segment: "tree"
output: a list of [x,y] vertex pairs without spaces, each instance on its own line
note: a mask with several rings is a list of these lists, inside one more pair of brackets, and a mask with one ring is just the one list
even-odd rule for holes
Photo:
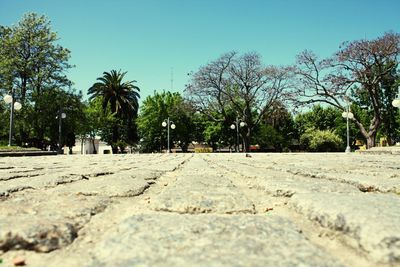
[[[131,81],[123,82],[123,78],[127,72],[124,72],[113,70],[109,72],[104,72],[102,77],[97,78],[98,82],[94,83],[92,87],[89,88],[88,92],[90,96],[89,99],[92,100],[98,97],[102,99],[102,108],[105,113],[109,105],[110,111],[115,114],[117,120],[124,120],[133,123],[132,118],[137,117],[138,107],[138,98],[140,98],[139,91],[141,89],[133,84],[137,81]],[[113,153],[117,153],[118,149],[117,143],[120,135],[119,131],[120,127],[118,122],[113,123],[112,138],[110,144],[112,147]]]
[[[41,16],[35,13],[28,13],[17,24],[10,27],[4,26],[0,26],[0,88],[5,88],[8,93],[14,88],[15,90],[15,96],[22,104],[22,109],[18,115],[26,122],[19,125],[19,135],[21,139],[26,141],[30,136],[34,136],[38,139],[44,139],[44,132],[40,130],[46,128],[43,117],[47,115],[42,112],[43,107],[38,104],[44,102],[42,99],[49,90],[57,90],[70,88],[71,83],[65,75],[65,71],[72,67],[68,62],[70,55],[70,51],[57,44],[59,40],[56,33],[51,30],[50,22],[45,16]],[[36,130],[33,133],[29,128],[29,124],[33,124]],[[27,117],[30,117],[31,121],[26,121]]]
[[171,121],[173,121],[176,126],[175,130],[170,130],[171,139],[177,142],[184,152],[187,151],[188,146],[195,138],[196,133],[192,130],[196,127],[193,121],[194,109],[178,92],[166,92],[164,91],[161,93],[154,92],[154,95],[146,98],[143,103],[138,119],[138,127],[141,139],[143,139],[141,143],[141,149],[146,152],[151,152],[160,151],[164,147],[167,142],[167,138],[166,129],[161,126],[163,121],[169,117]]
[[382,110],[382,126],[380,130],[382,134],[386,137],[389,145],[393,145],[396,141],[396,140],[400,140],[400,124],[397,118],[400,114],[399,109],[392,106],[392,101],[395,99],[398,92],[398,86],[400,86],[400,76],[396,69],[393,69],[391,72],[383,76],[381,84],[382,92],[381,96]]
[[262,119],[260,125],[256,128],[255,133],[255,142],[259,145],[261,150],[269,150],[272,148],[276,151],[282,152],[290,150],[290,146],[293,144],[293,140],[296,136],[296,132],[293,118],[291,114],[283,104],[279,101],[275,101],[272,105],[270,110]]
[[329,106],[324,108],[319,104],[315,104],[309,111],[298,114],[295,118],[295,122],[297,130],[301,136],[304,132],[308,129],[312,128],[318,130],[334,130],[340,126],[339,124],[345,125],[345,120],[342,118],[340,109],[333,107]]
[[89,102],[84,104],[83,115],[83,120],[79,127],[78,134],[81,140],[81,146],[83,146],[83,143],[88,137],[92,144],[94,150],[93,153],[96,154],[95,140],[96,136],[100,136],[102,140],[108,143],[112,143],[112,126],[117,122],[114,114],[110,110],[109,105],[104,112],[102,105],[102,99],[99,97],[95,98]]
[[361,88],[365,93],[372,111],[372,116],[368,127],[360,122],[360,120],[356,115],[353,120],[360,130],[367,142],[367,148],[374,147],[377,132],[382,122],[382,84],[385,76],[392,72],[397,66],[397,61],[400,50],[400,35],[393,33],[387,33],[380,37],[374,40],[361,40],[343,43],[339,50],[333,57],[323,60],[319,60],[316,55],[309,51],[305,51],[298,55],[297,60],[298,65],[295,69],[296,85],[293,94],[296,104],[310,104],[318,102],[326,103],[336,107],[344,111],[346,110],[346,102],[355,101],[350,96],[350,91],[356,87]]
[[[281,68],[270,66],[265,68],[261,62],[261,56],[256,53],[249,53],[239,56],[234,51],[221,56],[220,58],[200,68],[197,72],[193,74],[189,85],[187,85],[186,91],[191,99],[198,109],[209,116],[209,118],[215,121],[226,121],[229,119],[227,110],[232,109],[238,118],[242,121],[246,123],[246,131],[243,136],[246,151],[248,152],[253,131],[260,122],[263,116],[269,111],[272,104],[276,99],[285,99],[285,90],[289,87],[288,78],[290,73],[288,68]],[[219,117],[214,115],[219,113]]]
[[[16,138],[23,142],[23,140],[33,146],[45,149],[46,144],[54,145],[58,143],[58,139],[59,135],[58,128],[59,121],[56,118],[61,108],[66,115],[66,118],[62,120],[62,142],[61,146],[65,145],[67,141],[67,134],[71,135],[78,132],[83,120],[83,113],[84,107],[82,101],[82,92],[77,93],[73,90],[66,91],[59,89],[47,89],[43,91],[42,95],[35,104],[39,109],[36,112],[32,106],[25,107],[25,111],[17,116],[21,116],[15,120],[15,129],[26,129],[23,131],[17,131],[16,134],[17,134]],[[28,131],[29,136],[21,136]],[[38,126],[43,125],[43,127]]]
[[[328,106],[324,107],[319,104],[313,105],[311,110],[296,115],[295,120],[295,125],[297,138],[300,140],[304,134],[309,136],[315,131],[321,131],[325,132],[327,131],[334,132],[341,140],[341,144],[344,146],[339,148],[345,151],[345,143],[347,136],[347,132],[346,119],[343,118],[341,110],[337,108],[332,106]],[[356,139],[363,138],[359,134],[360,132],[357,126],[353,124],[349,124],[350,141],[350,145],[355,145]],[[363,111],[359,109],[357,105],[353,104],[352,109],[353,114],[359,117],[362,122],[366,121],[364,117]],[[327,136],[323,134],[319,136]]]

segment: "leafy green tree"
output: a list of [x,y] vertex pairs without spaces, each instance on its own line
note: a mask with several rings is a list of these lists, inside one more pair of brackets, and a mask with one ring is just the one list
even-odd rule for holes
[[98,82],[94,83],[92,87],[89,88],[88,92],[90,96],[89,99],[92,100],[98,97],[102,99],[102,106],[104,113],[109,105],[110,111],[115,114],[116,120],[113,125],[111,142],[109,142],[112,147],[113,153],[117,153],[118,149],[117,141],[120,141],[120,133],[121,123],[124,122],[133,123],[133,118],[136,118],[138,110],[138,100],[140,97],[139,93],[140,89],[133,84],[137,81],[131,81],[123,82],[126,72],[112,70],[109,72],[104,72],[102,77],[97,78]]
[[[82,144],[87,138],[91,141],[94,149],[96,148],[94,144],[96,136],[100,136],[102,140],[108,143],[112,143],[112,126],[117,122],[114,114],[110,110],[109,106],[104,112],[102,105],[102,99],[99,97],[94,99],[87,103],[85,103],[83,113],[84,114],[82,123],[81,123],[78,131]],[[94,155],[98,152],[94,150]]]
[[26,97],[32,97],[27,94],[36,93],[39,97],[43,88],[58,88],[67,86],[71,84],[64,72],[73,66],[67,63],[70,56],[70,51],[59,45],[57,34],[51,30],[50,21],[45,16],[41,16],[35,13],[28,13],[23,16],[22,20],[12,27],[2,27],[0,38],[0,43],[3,52],[0,55],[0,72],[3,76],[12,81],[12,85],[17,87],[22,102],[24,102]]
[[316,55],[309,51],[302,52],[297,58],[297,65],[294,69],[295,74],[293,98],[297,104],[304,104],[323,103],[331,105],[345,111],[347,106],[346,102],[353,102],[357,99],[349,99],[351,89],[358,86],[364,94],[365,99],[371,109],[371,119],[367,124],[363,124],[356,115],[352,120],[358,127],[361,133],[364,137],[368,148],[375,146],[376,137],[379,129],[382,123],[382,112],[384,108],[382,101],[382,93],[384,81],[386,76],[396,70],[398,60],[400,53],[400,34],[389,32],[380,37],[373,40],[358,40],[344,43],[333,57],[321,60]]
[[341,116],[342,112],[338,109],[330,106],[326,107],[325,108],[318,104],[317,104],[313,106],[312,105],[312,109],[306,112],[298,114],[295,119],[296,127],[300,135],[304,133],[307,129],[312,128],[320,130],[336,129],[339,124],[343,122],[343,118]]
[[[316,103],[309,111],[298,114],[295,118],[295,125],[297,138],[299,138],[310,129],[324,131],[328,130],[333,131],[339,136],[342,141],[343,146],[345,145],[345,141],[347,137],[347,132],[346,119],[343,119],[341,110],[332,106],[324,107]],[[360,132],[357,126],[350,120],[349,128],[350,138],[350,144],[354,145],[357,139],[364,139]],[[351,106],[351,111],[358,117],[360,121],[368,121],[368,118],[363,119],[365,115],[364,111],[358,107],[359,106],[355,104]],[[340,149],[344,150],[345,146]]]
[[[400,115],[399,108],[393,107],[392,102],[395,99],[398,92],[398,86],[400,86],[400,76],[397,69],[393,69],[393,70],[382,77],[381,88],[382,92],[380,95],[382,106],[382,115],[381,113],[382,123],[378,135],[384,136],[387,140],[389,145],[393,145],[396,140],[400,140],[400,125],[397,119]],[[370,104],[369,106],[372,111],[372,108]],[[394,64],[398,65],[398,61]]]
[[28,13],[16,24],[10,27],[4,26],[0,26],[0,87],[5,89],[2,93],[10,93],[13,87],[15,90],[15,98],[22,103],[22,110],[17,113],[18,120],[16,120],[18,127],[16,133],[19,143],[24,143],[33,138],[40,140],[44,140],[45,134],[45,129],[49,125],[42,124],[48,120],[44,117],[49,116],[42,110],[48,108],[44,105],[52,105],[44,100],[48,98],[49,91],[66,89],[70,87],[71,83],[66,76],[65,71],[72,67],[68,62],[70,55],[70,51],[64,48],[59,44],[59,40],[56,33],[51,30],[50,22],[45,16],[41,16],[35,13]]
[[259,145],[261,150],[269,150],[273,149],[280,152],[283,151],[288,151],[293,142],[293,139],[297,137],[293,118],[290,112],[286,108],[280,101],[275,101],[272,105],[269,111],[263,117],[259,127],[255,130],[255,144]]
[[[24,140],[34,146],[44,149],[44,145],[47,143],[53,145],[57,144],[59,135],[58,128],[59,120],[56,118],[59,114],[61,108],[66,115],[66,118],[62,120],[62,146],[66,144],[68,135],[76,134],[79,130],[83,121],[83,114],[84,106],[82,102],[82,96],[81,92],[75,93],[75,91],[71,90],[67,92],[60,89],[54,89],[52,90],[44,90],[40,100],[36,103],[36,107],[39,107],[38,111],[34,111],[34,106],[26,107],[25,112],[21,112],[15,120],[16,136],[17,140],[19,138],[22,143]],[[23,133],[28,133],[29,135],[24,137]],[[17,129],[23,129],[23,131]],[[40,113],[40,115],[35,114]]]
[[[201,112],[205,113],[216,122],[229,120],[229,110],[233,110],[236,118],[246,123],[246,127],[242,128],[241,134],[244,144],[245,150],[249,150],[252,136],[255,129],[260,123],[263,116],[267,113],[274,101],[278,99],[282,100],[286,98],[286,92],[289,86],[288,81],[290,73],[289,68],[283,68],[271,66],[265,67],[261,61],[261,56],[256,53],[248,53],[241,56],[234,52],[230,52],[223,55],[214,61],[200,68],[197,72],[193,74],[189,85],[187,86],[186,91]],[[218,113],[217,117],[213,116]]]
[[161,93],[154,92],[154,95],[146,98],[143,103],[138,119],[138,129],[142,140],[141,145],[141,151],[150,152],[160,151],[167,143],[167,134],[166,129],[161,126],[163,121],[169,117],[171,121],[173,121],[176,126],[175,130],[170,130],[170,137],[172,141],[182,148],[183,151],[187,151],[188,145],[196,138],[194,131],[195,126],[193,121],[194,109],[179,93],[175,92],[173,93],[165,91]]

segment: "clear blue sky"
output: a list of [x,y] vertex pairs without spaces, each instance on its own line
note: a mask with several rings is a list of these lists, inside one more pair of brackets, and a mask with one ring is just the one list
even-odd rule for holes
[[173,68],[174,90],[182,92],[188,79],[187,73],[195,70],[226,52],[234,50],[242,53],[252,51],[259,52],[263,57],[264,64],[283,65],[294,63],[296,54],[305,49],[311,49],[321,56],[330,56],[343,41],[377,37],[390,30],[400,33],[400,0],[241,0],[69,0],[65,1],[47,0],[0,0],[0,25],[11,25],[18,22],[24,13],[33,12],[46,15],[51,20],[53,30],[58,32],[61,45],[71,50],[71,61],[76,67],[68,72],[68,76],[74,83],[76,89],[81,90],[86,94],[87,90],[103,72],[113,69],[128,71],[127,78],[138,81],[137,85],[141,88],[141,101],[155,90],[171,90],[171,68]]

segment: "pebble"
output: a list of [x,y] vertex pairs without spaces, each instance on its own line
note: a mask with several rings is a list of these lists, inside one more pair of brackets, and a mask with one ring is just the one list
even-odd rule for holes
[[15,258],[14,257],[13,262],[14,266],[24,266],[25,264],[25,258],[21,256],[19,256]]

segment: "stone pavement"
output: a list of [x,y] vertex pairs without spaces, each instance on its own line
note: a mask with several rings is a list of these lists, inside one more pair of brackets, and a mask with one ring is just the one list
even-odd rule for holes
[[323,153],[319,154],[260,154],[248,156],[241,154],[173,154],[53,156],[42,157],[0,158],[0,267],[13,265],[13,259],[22,258],[28,266],[119,266],[377,266],[400,266],[400,155],[394,154]]

